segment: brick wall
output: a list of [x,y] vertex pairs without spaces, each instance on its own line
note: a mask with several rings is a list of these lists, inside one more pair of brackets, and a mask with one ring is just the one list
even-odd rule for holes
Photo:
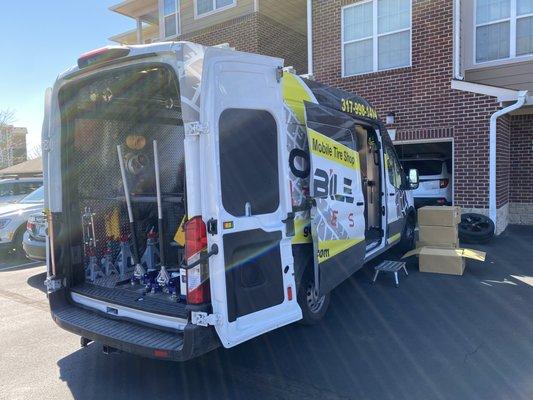
[[307,37],[278,23],[265,15],[259,14],[259,53],[271,56],[279,57],[285,59],[285,66],[293,66],[298,74],[303,74],[307,73]]
[[254,13],[215,25],[205,29],[181,36],[178,40],[185,40],[205,45],[210,46],[226,43],[240,51],[253,52],[257,52],[259,48],[258,41],[258,14]]
[[[382,119],[391,110],[396,113],[396,127],[398,140],[454,137],[455,165],[455,203],[467,208],[488,208],[488,183],[489,117],[499,108],[494,98],[450,89],[450,82],[453,76],[453,12],[451,0],[413,0],[412,17],[412,66],[410,67],[346,78],[341,78],[341,6],[354,3],[354,0],[314,0],[313,5],[314,45],[314,75],[318,81],[348,90],[367,98],[376,108]],[[506,189],[498,187],[500,205],[505,202]],[[504,147],[509,135],[504,133],[500,141],[500,147]],[[505,165],[505,154],[498,162]]]
[[253,13],[193,33],[181,36],[179,40],[186,40],[209,46],[226,43],[237,50],[261,54],[285,59],[285,66],[293,65],[299,74],[307,73],[307,41],[306,36],[298,33],[280,24],[268,17],[260,13]]
[[497,208],[501,207],[509,202],[509,194],[510,186],[509,188],[510,172],[510,136],[511,132],[510,117],[506,115],[499,118],[497,122],[497,138],[496,155],[497,163],[496,161],[497,201]]
[[515,116],[511,117],[510,153],[510,201],[514,203],[533,203],[533,115],[524,115],[520,116]]

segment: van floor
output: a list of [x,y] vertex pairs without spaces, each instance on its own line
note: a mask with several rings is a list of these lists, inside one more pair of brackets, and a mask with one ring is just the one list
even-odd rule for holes
[[168,293],[145,293],[144,285],[133,285],[127,284],[114,288],[109,288],[89,283],[85,283],[72,287],[71,291],[78,294],[105,302],[151,313],[181,318],[187,318],[186,305],[183,301],[174,301]]

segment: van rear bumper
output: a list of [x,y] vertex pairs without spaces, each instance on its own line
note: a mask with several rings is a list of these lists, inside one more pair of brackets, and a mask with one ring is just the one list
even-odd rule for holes
[[104,345],[123,351],[139,355],[144,357],[177,361],[184,361],[194,358],[210,351],[220,346],[220,342],[213,327],[202,327],[188,323],[182,332],[161,330],[156,328],[127,321],[114,319],[70,303],[67,298],[65,289],[48,294],[53,320],[63,329]]

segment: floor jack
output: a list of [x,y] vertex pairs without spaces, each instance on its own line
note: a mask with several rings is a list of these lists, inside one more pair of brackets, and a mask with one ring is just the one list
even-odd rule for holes
[[133,215],[131,200],[126,173],[122,148],[122,145],[117,145],[117,151],[121,175],[127,208],[133,250],[131,255],[135,266],[131,283],[133,285],[138,282],[140,282],[146,271],[140,262],[136,234],[136,227]]
[[86,207],[82,216],[82,220],[83,238],[86,255],[89,259],[88,265],[86,266],[85,273],[86,280],[94,282],[98,278],[103,276],[103,273],[99,265],[96,255],[96,239],[94,223],[94,214],[89,207]]
[[[167,292],[174,296],[173,289],[177,286],[169,282],[173,279],[167,270],[164,243],[164,230],[163,215],[162,200],[160,180],[160,171],[158,149],[158,143],[155,139],[153,142],[154,160],[156,183],[156,188],[158,212],[159,253],[160,262],[161,266],[159,272],[151,289],[152,292],[161,291]],[[179,282],[179,276],[177,281]],[[179,283],[177,287],[179,287]]]

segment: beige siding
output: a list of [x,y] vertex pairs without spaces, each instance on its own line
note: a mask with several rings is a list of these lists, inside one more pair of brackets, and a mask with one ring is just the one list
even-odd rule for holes
[[474,1],[463,1],[461,11],[461,58],[462,70],[466,80],[477,83],[508,88],[510,89],[533,90],[533,57],[500,60],[477,64],[475,62],[475,32]]
[[492,67],[471,69],[465,71],[465,78],[467,81],[519,90],[528,90],[533,91],[533,60],[523,62],[516,62]]
[[306,11],[306,0],[286,0],[282,1],[278,0],[258,0],[259,8],[259,12],[267,16],[281,24],[286,26],[299,33],[306,35],[307,30]]
[[201,16],[195,19],[194,12],[195,3],[194,0],[181,0],[181,34],[188,34],[192,32],[201,30],[220,23],[224,22],[252,13],[254,10],[254,0],[236,0],[236,5],[230,8],[205,16]]

